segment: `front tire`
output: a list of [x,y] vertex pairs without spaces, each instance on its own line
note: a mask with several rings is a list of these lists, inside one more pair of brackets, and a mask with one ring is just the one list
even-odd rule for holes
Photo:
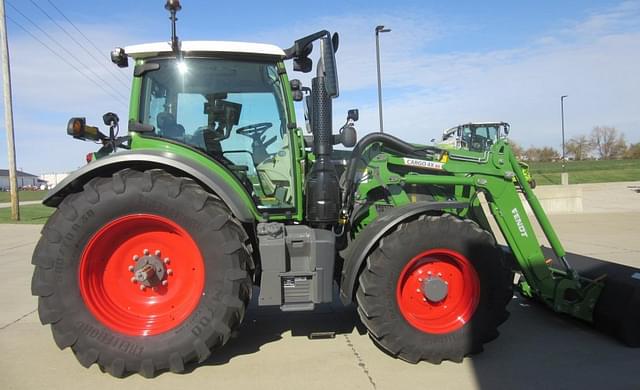
[[225,345],[231,333],[241,322],[251,293],[251,281],[247,270],[251,262],[246,233],[222,202],[188,179],[174,177],[161,170],[141,172],[125,169],[108,178],[95,178],[86,184],[81,192],[67,196],[46,224],[33,256],[34,272],[31,292],[38,297],[38,311],[42,324],[50,324],[56,344],[62,349],[70,347],[82,365],[88,367],[95,363],[113,376],[121,377],[133,371],[149,378],[164,370],[183,372],[186,364],[193,361],[201,362],[208,358],[212,349]]
[[509,317],[505,307],[512,297],[513,281],[512,273],[503,263],[501,251],[496,247],[493,236],[472,221],[459,219],[451,215],[423,216],[416,220],[402,224],[393,232],[381,240],[378,246],[370,255],[359,279],[359,285],[356,295],[359,315],[374,342],[390,354],[412,363],[424,360],[437,364],[444,360],[462,361],[465,355],[481,351],[483,344],[498,336],[497,327]]

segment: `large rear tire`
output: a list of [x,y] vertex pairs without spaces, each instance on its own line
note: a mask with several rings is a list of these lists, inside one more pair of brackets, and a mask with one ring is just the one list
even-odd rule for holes
[[496,246],[493,236],[470,220],[461,220],[450,215],[438,216],[423,216],[416,220],[402,224],[393,232],[382,239],[376,249],[371,253],[359,278],[359,285],[356,295],[359,315],[375,343],[390,354],[412,363],[424,360],[437,364],[444,360],[461,361],[466,355],[481,351],[484,343],[498,337],[497,327],[509,317],[505,307],[512,297],[513,275],[510,269],[504,265],[501,252]]
[[149,378],[164,370],[183,372],[187,363],[194,361],[202,362],[210,356],[211,350],[225,344],[234,329],[241,323],[251,292],[251,281],[248,271],[251,261],[246,232],[224,204],[189,179],[175,177],[161,170],[141,172],[125,169],[108,178],[96,178],[87,183],[81,192],[68,195],[45,225],[33,256],[34,272],[31,292],[38,297],[38,311],[42,324],[50,324],[56,344],[62,349],[70,347],[82,365],[88,367],[95,363],[113,376],[122,377],[134,371]]

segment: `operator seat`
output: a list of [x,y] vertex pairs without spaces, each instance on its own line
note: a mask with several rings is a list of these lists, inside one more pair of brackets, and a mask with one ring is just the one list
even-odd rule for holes
[[162,112],[157,115],[156,119],[157,127],[162,131],[162,135],[167,138],[183,141],[184,140],[185,130],[183,126],[177,123],[176,119],[173,114],[166,112]]

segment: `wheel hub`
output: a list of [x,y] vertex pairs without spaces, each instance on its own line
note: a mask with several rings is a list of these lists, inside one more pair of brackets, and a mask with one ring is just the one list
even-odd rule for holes
[[471,319],[479,302],[480,290],[480,284],[478,276],[471,262],[458,252],[443,248],[435,248],[423,252],[408,261],[399,276],[397,284],[396,297],[400,312],[411,325],[424,332],[438,334],[443,334],[455,331],[462,327]]
[[434,303],[437,303],[442,301],[447,297],[448,293],[448,283],[441,278],[436,276],[437,277],[430,277],[422,281],[422,290],[425,298]]
[[139,258],[133,268],[134,278],[135,278],[134,282],[137,282],[147,287],[154,287],[160,285],[164,280],[167,269],[165,268],[165,264],[159,255],[162,254],[157,249],[156,254],[152,255],[147,254]]

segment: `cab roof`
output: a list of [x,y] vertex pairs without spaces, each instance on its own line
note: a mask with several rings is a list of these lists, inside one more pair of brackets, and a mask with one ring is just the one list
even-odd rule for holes
[[[244,54],[262,56],[269,56],[282,58],[286,55],[282,49],[274,45],[267,44],[227,41],[181,41],[181,50],[187,55],[190,53],[209,53],[232,54]],[[124,48],[126,54],[136,59],[142,59],[172,53],[171,42],[157,42],[128,46]]]

